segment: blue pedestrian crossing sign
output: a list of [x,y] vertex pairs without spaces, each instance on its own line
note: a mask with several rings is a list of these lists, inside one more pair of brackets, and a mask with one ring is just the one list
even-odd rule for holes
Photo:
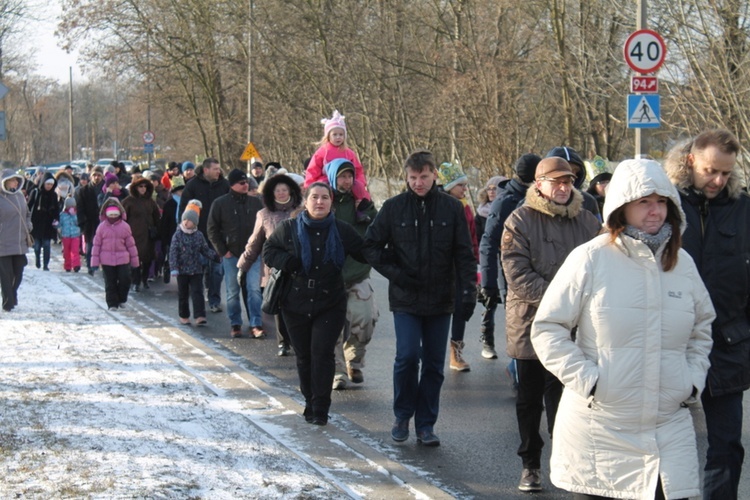
[[657,94],[649,95],[628,95],[628,128],[660,128],[660,96]]

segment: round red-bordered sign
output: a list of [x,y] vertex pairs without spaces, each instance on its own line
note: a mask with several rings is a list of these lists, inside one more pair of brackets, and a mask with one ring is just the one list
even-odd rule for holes
[[155,139],[155,134],[151,131],[147,131],[143,133],[143,139],[144,143],[149,144],[153,143]]
[[652,73],[657,71],[665,61],[666,53],[666,46],[664,40],[657,32],[647,29],[643,29],[633,32],[627,39],[624,46],[624,57],[627,64],[636,72],[644,74]]

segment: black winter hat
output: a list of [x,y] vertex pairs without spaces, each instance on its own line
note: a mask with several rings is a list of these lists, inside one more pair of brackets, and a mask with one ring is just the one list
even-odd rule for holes
[[533,182],[535,178],[536,167],[541,160],[541,157],[535,154],[528,153],[521,156],[516,162],[513,168],[516,174],[522,182],[527,184]]
[[565,159],[568,163],[576,165],[580,167],[582,171],[585,171],[585,165],[582,159],[578,153],[574,149],[567,147],[556,147],[547,152],[546,158],[555,157],[559,157]]
[[239,169],[235,168],[229,173],[227,178],[230,186],[232,186],[237,183],[243,180],[247,181],[247,174]]

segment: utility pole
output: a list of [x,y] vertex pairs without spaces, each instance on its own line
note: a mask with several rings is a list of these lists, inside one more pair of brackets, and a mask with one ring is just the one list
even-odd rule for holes
[[[254,9],[254,0],[249,0],[248,44],[248,99],[247,118],[248,122],[247,141],[249,143],[253,142],[254,138],[253,94],[254,82],[252,63],[253,45],[253,31]],[[249,174],[252,159],[247,161],[246,170]]]
[[74,160],[74,147],[73,124],[73,108],[74,104],[73,99],[73,76],[72,67],[69,67],[69,157],[70,161]]
[[[636,29],[639,30],[647,28],[647,0],[638,0],[637,10]],[[642,145],[642,132],[641,128],[635,128],[635,158],[637,159],[641,157]]]

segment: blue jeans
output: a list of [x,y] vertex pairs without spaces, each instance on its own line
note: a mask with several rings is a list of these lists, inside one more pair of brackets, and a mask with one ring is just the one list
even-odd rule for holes
[[738,498],[738,486],[744,458],[744,449],[741,442],[743,415],[743,393],[739,392],[715,397],[710,396],[708,388],[702,393],[702,401],[706,422],[708,443],[707,458],[704,470],[704,487],[703,496],[704,500],[728,500]]
[[219,306],[221,302],[221,287],[224,274],[222,264],[213,261],[209,261],[204,268],[204,280],[206,284],[209,307]]
[[394,414],[397,420],[407,420],[414,416],[416,431],[432,429],[438,418],[440,392],[444,378],[444,369],[451,314],[428,316],[420,316],[402,312],[394,312],[394,324],[396,336],[396,355],[393,374],[394,392]]
[[36,260],[36,267],[39,268],[40,266],[40,252],[42,253],[43,261],[42,261],[44,270],[48,269],[50,259],[51,239],[35,239],[34,244],[34,249]]
[[[227,313],[231,325],[242,325],[242,294],[237,279],[238,270],[237,265],[239,259],[233,256],[231,257],[224,257],[222,260],[224,279],[226,290],[226,299]],[[260,277],[260,268],[261,264],[260,260],[256,260],[249,270],[246,276],[245,286],[247,293],[247,307],[250,327],[262,327],[261,306]]]

